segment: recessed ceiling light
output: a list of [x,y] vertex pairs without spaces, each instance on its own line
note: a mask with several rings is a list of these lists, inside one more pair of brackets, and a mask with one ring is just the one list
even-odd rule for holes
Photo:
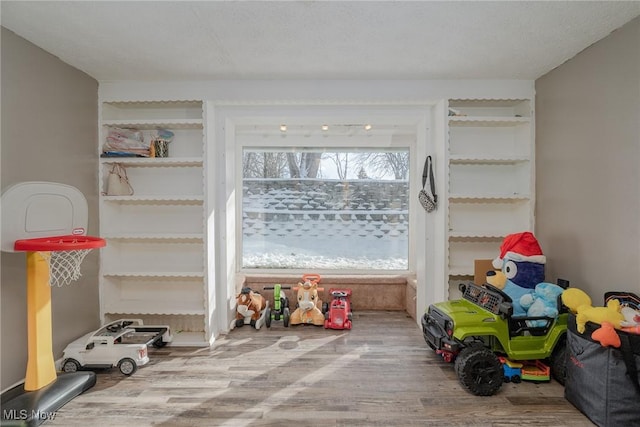
[[287,126],[286,124],[282,124],[280,125],[280,129],[282,132],[286,132],[287,130]]
[[365,124],[364,127],[365,130],[367,131],[371,130],[372,126],[371,124]]
[[321,127],[322,131],[327,131],[329,128],[329,126],[325,124],[324,123]]

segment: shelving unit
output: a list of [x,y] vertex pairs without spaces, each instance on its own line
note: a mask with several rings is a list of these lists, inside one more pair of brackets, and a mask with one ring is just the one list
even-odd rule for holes
[[449,298],[459,298],[457,287],[460,280],[472,280],[475,259],[491,259],[496,256],[503,238],[509,234],[533,229],[534,200],[532,103],[530,99],[450,99],[448,123],[448,233],[447,237],[448,257]]
[[[100,283],[101,315],[104,322],[125,317],[141,318],[147,323],[171,325],[174,335],[173,345],[205,346],[209,344],[212,337],[208,322],[208,299],[209,292],[206,274],[206,231],[204,207],[205,181],[203,105],[201,101],[134,101],[114,101],[101,103],[101,120],[100,151],[111,127],[139,129],[147,142],[158,127],[174,132],[167,157],[157,158],[129,157],[109,157],[100,159],[100,235],[107,240],[107,245],[101,253]],[[131,196],[106,196],[106,187],[109,171],[116,162],[125,167],[134,192]]]

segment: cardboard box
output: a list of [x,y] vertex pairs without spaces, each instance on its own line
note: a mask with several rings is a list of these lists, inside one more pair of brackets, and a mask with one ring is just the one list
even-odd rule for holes
[[483,285],[486,281],[486,275],[488,271],[492,270],[496,271],[492,264],[493,260],[489,259],[479,259],[474,261],[474,283],[477,285]]

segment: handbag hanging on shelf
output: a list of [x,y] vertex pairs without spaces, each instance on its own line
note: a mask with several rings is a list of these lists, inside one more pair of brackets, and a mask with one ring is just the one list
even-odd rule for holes
[[126,170],[120,163],[114,163],[109,173],[107,184],[107,190],[106,194],[110,196],[126,196],[133,195],[134,191],[132,187],[129,182],[127,175]]
[[[419,200],[421,204],[427,212],[433,212],[437,207],[437,202],[438,198],[435,191],[435,185],[433,168],[431,156],[427,156],[424,167],[423,171],[422,182],[422,188],[419,193]],[[431,194],[430,194],[424,189],[428,180]]]

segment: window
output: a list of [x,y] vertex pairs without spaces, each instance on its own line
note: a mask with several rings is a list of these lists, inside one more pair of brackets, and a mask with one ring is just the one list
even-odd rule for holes
[[[244,143],[242,148],[241,247],[243,269],[405,270],[409,270],[409,182],[410,146],[416,137],[400,138],[404,143],[387,143],[385,147],[373,145],[364,147],[359,139],[357,147],[338,147],[334,139],[308,139],[287,135],[286,144],[269,145]],[[327,146],[319,146],[323,141],[332,143]],[[342,143],[353,142],[347,138]],[[387,141],[394,139],[387,134]],[[273,139],[265,138],[272,144]]]

